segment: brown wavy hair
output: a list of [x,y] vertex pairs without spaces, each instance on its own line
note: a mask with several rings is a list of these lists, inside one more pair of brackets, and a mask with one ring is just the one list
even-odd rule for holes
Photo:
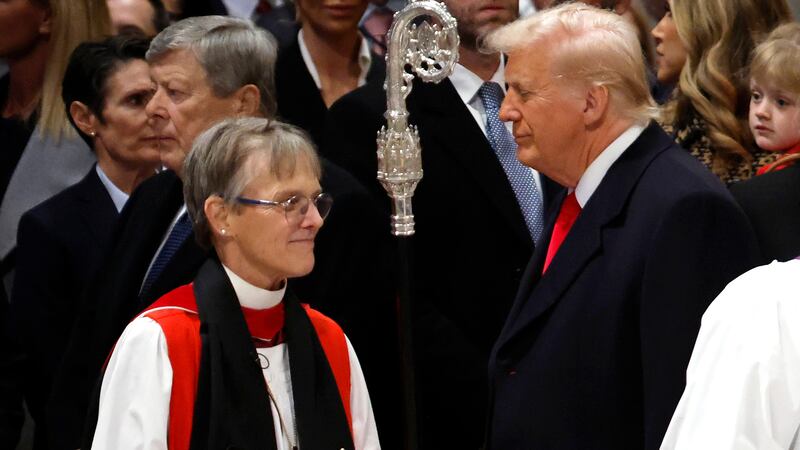
[[687,51],[687,56],[673,100],[665,108],[665,121],[677,128],[686,127],[694,116],[705,122],[713,153],[712,170],[716,173],[723,173],[731,166],[742,160],[751,161],[752,157],[749,149],[754,145],[747,121],[747,114],[749,102],[748,63],[752,50],[774,27],[791,20],[791,12],[785,0],[672,0],[671,10],[678,33]]

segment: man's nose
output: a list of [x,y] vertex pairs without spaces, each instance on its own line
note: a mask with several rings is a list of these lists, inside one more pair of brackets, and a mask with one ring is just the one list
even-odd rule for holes
[[157,89],[146,105],[145,107],[145,111],[149,119],[155,119],[157,118],[166,119],[168,116],[167,110],[164,106],[164,99],[165,95],[162,89]]
[[516,106],[514,98],[514,94],[510,90],[502,102],[499,111],[499,117],[502,121],[506,122],[511,121],[515,121],[519,120],[520,116]]

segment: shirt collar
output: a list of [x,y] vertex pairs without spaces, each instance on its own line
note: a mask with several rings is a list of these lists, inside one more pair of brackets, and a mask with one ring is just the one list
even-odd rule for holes
[[108,177],[102,169],[99,164],[95,164],[95,169],[97,174],[108,193],[118,212],[122,210],[129,197],[129,195],[117,187]]
[[[360,71],[358,86],[363,86],[366,82],[366,78],[370,68],[372,60],[372,56],[368,42],[359,33],[360,43],[358,58],[358,62]],[[317,88],[321,90],[321,83],[317,69],[304,41],[302,27],[298,32],[298,42],[302,58],[309,73],[314,81]]]
[[[459,63],[454,68],[453,72],[449,78],[457,92],[463,103],[470,105],[478,94],[478,91],[484,82],[481,78]],[[504,61],[502,58],[500,64],[490,80],[499,84],[504,93],[506,92],[504,73]]]
[[646,127],[646,124],[634,124],[625,131],[619,136],[595,158],[582,175],[575,189],[576,198],[582,209],[586,204],[602,181],[609,169],[631,144],[639,137]]
[[251,19],[255,10],[258,5],[258,0],[222,0],[222,1],[229,16],[237,17],[247,19]]
[[278,290],[272,291],[260,288],[246,281],[237,275],[231,270],[227,266],[223,265],[223,267],[230,280],[235,292],[241,306],[252,309],[261,310],[273,307],[279,304],[283,299],[286,288],[286,282],[284,282],[282,287]]

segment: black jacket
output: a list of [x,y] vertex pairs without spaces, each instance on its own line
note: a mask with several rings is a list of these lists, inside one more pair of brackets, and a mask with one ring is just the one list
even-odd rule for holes
[[546,239],[533,255],[511,312],[493,349],[489,365],[491,397],[489,447],[494,450],[551,449],[658,449],[684,387],[685,373],[704,310],[727,283],[756,264],[756,243],[748,222],[720,181],[677,145],[656,125],[652,123],[611,167],[575,221],[544,275],[540,275],[559,207],[554,207],[545,232]]
[[761,263],[766,264],[774,260],[786,261],[800,256],[800,165],[796,164],[783,170],[758,176],[731,186],[731,192],[748,217],[756,233],[761,251]]
[[[423,177],[412,200],[417,232],[411,239],[414,257],[412,277],[414,309],[417,397],[421,428],[421,448],[449,448],[472,449],[480,447],[484,428],[486,395],[486,365],[491,347],[511,306],[522,272],[533,250],[533,244],[517,201],[503,169],[488,141],[448,79],[437,86],[416,81],[407,102],[411,123],[418,126],[422,149]],[[390,200],[376,179],[376,133],[385,122],[386,99],[381,82],[365,85],[336,102],[329,112],[325,138],[321,147],[323,154],[353,173],[383,206],[384,229],[389,230]],[[391,426],[401,421],[397,416],[402,409],[390,386],[376,389],[369,385],[383,444],[390,448],[400,442]],[[560,187],[543,178],[545,204]],[[386,373],[377,378],[391,380],[392,374]]]

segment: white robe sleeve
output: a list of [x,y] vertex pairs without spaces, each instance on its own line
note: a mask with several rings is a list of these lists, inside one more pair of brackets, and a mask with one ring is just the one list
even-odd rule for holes
[[91,449],[112,450],[141,449],[155,450],[167,449],[167,434],[172,375],[165,336],[160,326],[154,321],[146,317],[140,317],[131,322],[120,337],[109,361],[101,386],[98,420]]
[[351,380],[350,399],[352,425],[355,450],[380,450],[380,446],[377,429],[366,383],[356,354],[348,338],[346,337],[350,367]]
[[797,282],[800,277],[800,260],[787,263],[776,263],[754,269],[735,280],[718,296],[703,316],[701,329],[687,371],[687,385],[670,424],[661,448],[678,450],[715,449],[750,450],[799,449],[798,432],[800,425],[800,298]]

